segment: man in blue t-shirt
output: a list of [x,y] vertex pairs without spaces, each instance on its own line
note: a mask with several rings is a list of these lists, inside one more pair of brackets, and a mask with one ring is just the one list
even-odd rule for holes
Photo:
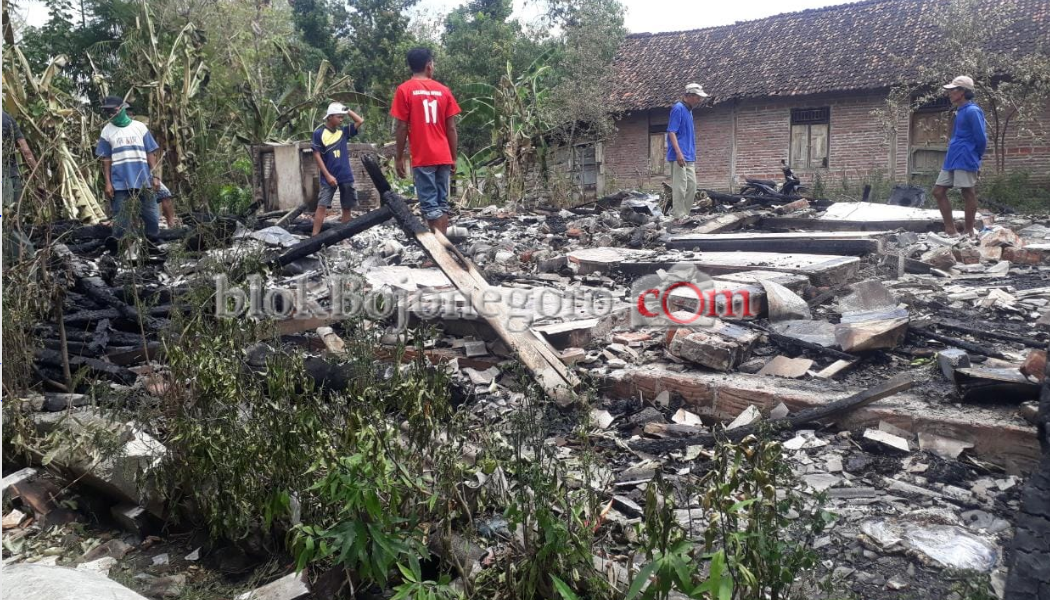
[[697,185],[695,168],[696,154],[696,141],[692,111],[699,105],[703,98],[708,96],[700,84],[690,83],[686,87],[682,100],[674,105],[671,111],[667,128],[667,160],[671,163],[672,175],[672,212],[675,220],[680,221],[688,217],[695,197]]
[[[339,191],[342,214],[341,222],[348,222],[351,217],[351,210],[357,203],[357,196],[348,148],[348,140],[357,135],[364,121],[358,114],[337,102],[329,104],[324,124],[313,133],[312,147],[314,156],[319,171],[320,187],[317,206],[314,217],[313,236],[318,235],[337,190]],[[343,122],[346,115],[352,119],[353,123],[344,127]]]
[[948,188],[959,187],[965,202],[965,234],[971,237],[975,236],[974,228],[977,205],[975,189],[981,164],[987,145],[986,123],[983,111],[972,101],[975,96],[973,79],[966,76],[959,76],[945,86],[950,100],[957,109],[954,127],[943,167],[933,189],[933,194],[936,199],[943,218],[946,234],[950,236],[958,235],[947,194]]
[[137,202],[147,239],[155,239],[159,232],[159,213],[155,193],[160,189],[161,181],[157,173],[159,145],[144,124],[134,120],[128,114],[128,105],[122,97],[108,96],[102,100],[101,111],[109,120],[102,131],[96,149],[96,155],[102,159],[106,196],[111,199],[113,216],[113,236],[119,240],[130,226],[130,211]]

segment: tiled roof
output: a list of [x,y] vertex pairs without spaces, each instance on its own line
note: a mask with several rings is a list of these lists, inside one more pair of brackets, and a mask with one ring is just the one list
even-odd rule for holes
[[[731,25],[690,31],[628,35],[616,58],[617,79],[614,88],[615,103],[622,111],[670,106],[680,96],[686,83],[694,81],[702,84],[714,103],[739,98],[804,95],[836,91],[878,89],[890,86],[943,50],[940,29],[931,22],[948,0],[868,0],[855,3],[791,13]],[[991,43],[998,49],[1027,53],[1050,47],[1050,0],[979,0],[983,10],[1000,4],[1020,17]]]

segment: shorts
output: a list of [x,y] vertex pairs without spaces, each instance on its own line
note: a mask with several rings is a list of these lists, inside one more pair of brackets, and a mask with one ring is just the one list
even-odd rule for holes
[[973,188],[977,185],[978,176],[977,172],[958,170],[947,171],[942,169],[934,185],[949,188]]
[[170,190],[161,182],[159,189],[156,193],[156,200],[160,202],[172,199],[172,194]]
[[358,194],[353,182],[338,183],[337,186],[333,187],[322,181],[318,195],[318,206],[327,207],[331,207],[337,188],[340,195],[340,205],[343,210],[350,210],[358,204]]
[[451,165],[436,165],[413,168],[413,176],[416,193],[420,203],[421,212],[425,220],[434,221],[451,212],[448,201],[451,169]]

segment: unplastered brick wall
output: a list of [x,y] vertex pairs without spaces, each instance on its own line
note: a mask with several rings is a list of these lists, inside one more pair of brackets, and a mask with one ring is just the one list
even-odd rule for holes
[[[891,157],[892,144],[882,123],[872,115],[872,111],[883,106],[884,98],[876,94],[851,96],[792,98],[769,101],[756,101],[744,102],[737,108],[736,129],[737,150],[736,157],[737,184],[743,183],[745,177],[781,180],[780,161],[789,159],[791,122],[791,110],[797,108],[829,108],[828,168],[824,169],[797,169],[796,172],[805,183],[812,183],[819,172],[825,181],[855,180],[868,177],[877,171],[890,178],[892,169],[896,170],[895,177],[904,177],[907,161],[906,144],[898,144],[895,154]],[[898,125],[898,139],[907,140],[907,119]]]
[[604,149],[604,162],[606,177],[614,180],[616,186],[627,189],[658,189],[663,178],[649,178],[649,152],[648,119],[646,113],[629,113],[616,123],[616,129]]
[[[697,174],[699,187],[723,190],[738,187],[746,177],[781,180],[780,161],[789,159],[791,108],[830,108],[829,168],[820,170],[825,179],[864,178],[879,170],[888,177],[893,163],[898,177],[903,177],[907,166],[906,142],[899,145],[891,164],[891,147],[884,126],[870,113],[883,105],[883,97],[873,94],[831,97],[792,98],[726,103],[697,109],[694,114],[698,153]],[[606,171],[623,187],[655,188],[667,178],[648,176],[649,145],[648,120],[645,113],[629,113],[616,124],[618,129],[606,151]],[[907,119],[898,126],[898,139],[907,140]],[[804,182],[812,182],[817,171],[798,172]]]
[[[796,171],[804,183],[812,185],[818,172],[827,185],[837,185],[843,180],[864,180],[877,175],[889,180],[906,181],[908,173],[910,116],[905,115],[900,118],[894,135],[872,112],[885,106],[885,92],[863,93],[754,100],[698,108],[694,113],[698,152],[697,175],[699,187],[719,190],[738,189],[746,177],[781,181],[780,160],[789,158],[792,108],[830,108],[828,169]],[[617,129],[605,151],[605,175],[619,188],[659,189],[668,178],[649,175],[649,120],[645,112],[627,113],[617,123]],[[1027,171],[1035,182],[1050,183],[1050,107],[1050,102],[1038,117],[1027,119],[1022,127],[1012,126],[1008,138],[1006,167],[1009,172]],[[994,172],[993,145],[990,140],[984,168],[985,174]]]

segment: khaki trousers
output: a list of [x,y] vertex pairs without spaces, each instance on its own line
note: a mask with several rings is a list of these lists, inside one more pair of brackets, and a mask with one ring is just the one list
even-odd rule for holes
[[696,196],[697,186],[695,167],[695,162],[687,162],[684,167],[679,166],[677,162],[671,162],[672,174],[672,216],[676,219],[683,219],[688,217]]

